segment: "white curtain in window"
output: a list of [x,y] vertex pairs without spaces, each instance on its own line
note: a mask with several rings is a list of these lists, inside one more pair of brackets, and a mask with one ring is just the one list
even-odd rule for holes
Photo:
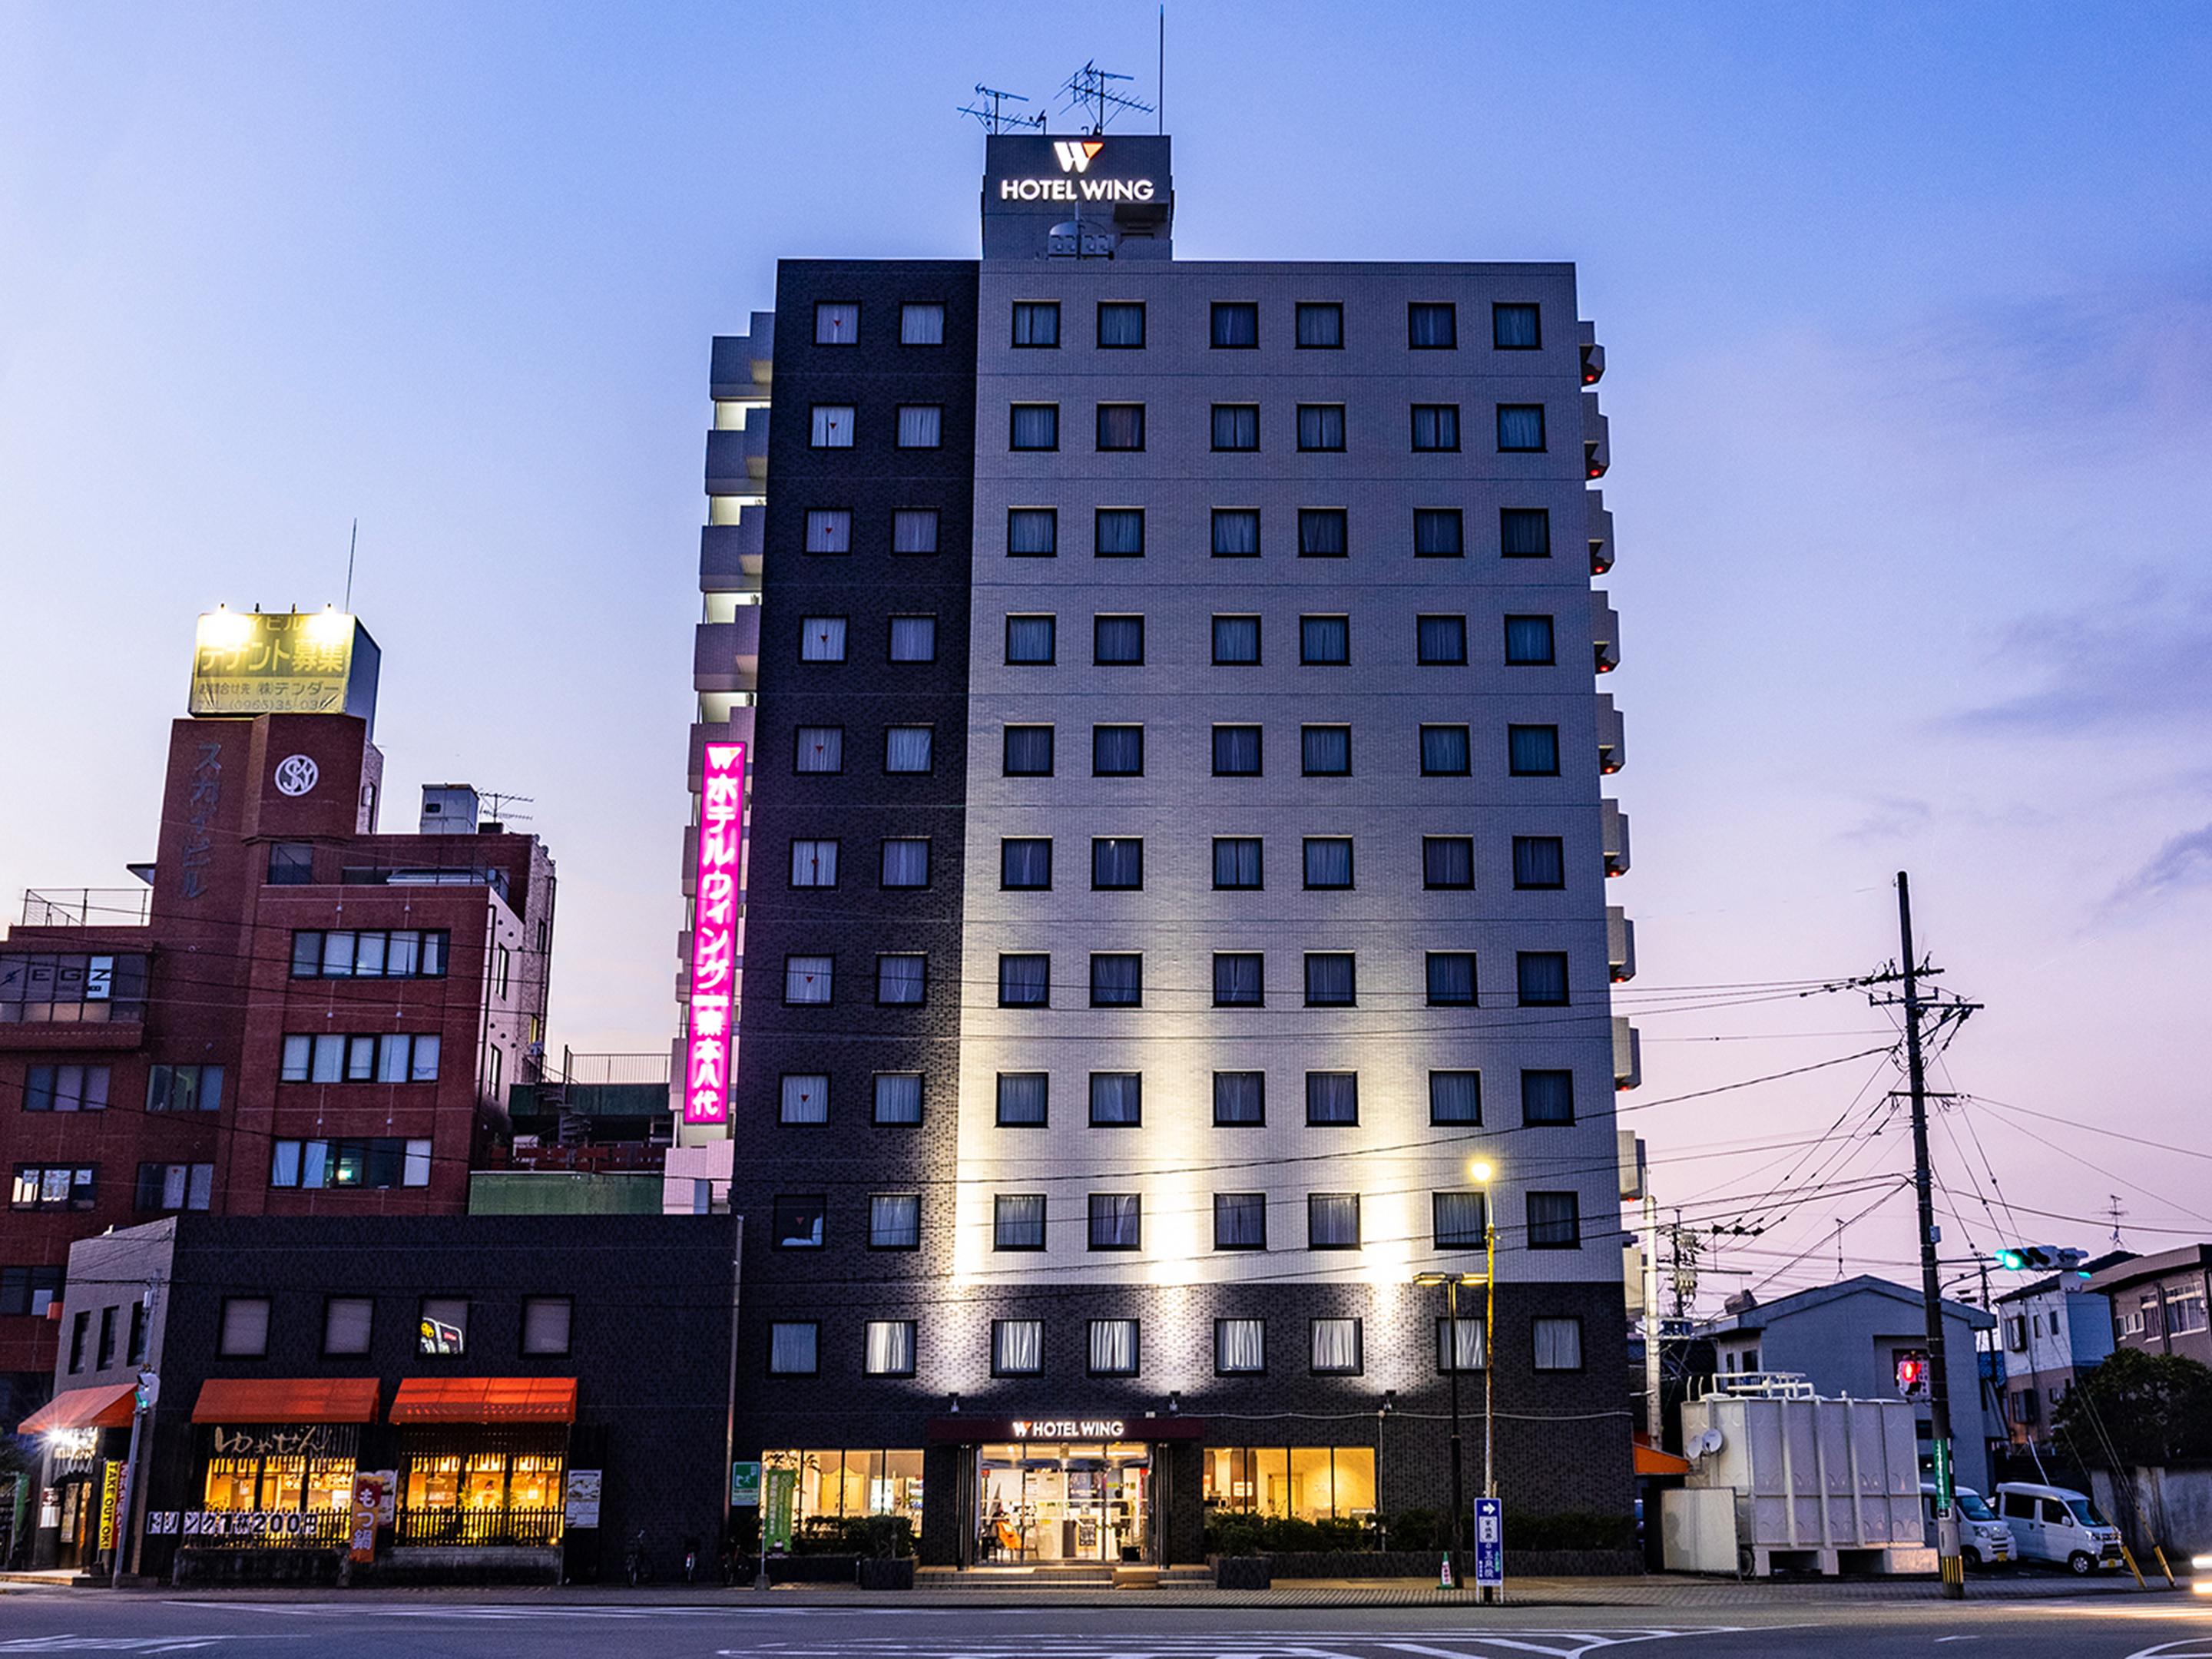
[[791,885],[830,887],[836,885],[839,842],[835,840],[799,840],[793,842],[791,860]]
[[1546,448],[1543,406],[1502,404],[1497,406],[1498,449],[1506,452],[1539,452]]
[[1142,1075],[1137,1073],[1092,1073],[1090,1079],[1091,1124],[1104,1127],[1135,1126],[1141,1121],[1142,1096]]
[[850,447],[854,444],[854,410],[853,406],[817,404],[811,409],[811,439],[812,447]]
[[802,620],[801,660],[842,662],[846,656],[847,621],[844,617],[808,617]]
[[805,1004],[828,1003],[831,999],[832,959],[830,956],[796,955],[787,957],[785,999],[787,1003]]
[[817,1370],[818,1326],[811,1322],[777,1322],[771,1325],[769,1369],[772,1373],[789,1375],[811,1375]]
[[1009,1125],[1042,1125],[1047,1120],[1048,1097],[1048,1074],[1038,1073],[999,1074],[997,1080],[997,1116],[999,1123]]
[[872,1194],[870,1213],[870,1243],[877,1248],[911,1249],[919,1243],[919,1195],[909,1194]]
[[857,343],[860,307],[856,303],[818,302],[816,307],[816,343],[835,345]]
[[1357,1073],[1351,1072],[1310,1072],[1306,1074],[1308,1121],[1314,1123],[1352,1123],[1358,1121]]
[[[310,1081],[312,1066],[313,1038],[304,1035],[288,1035],[283,1038],[280,1073],[281,1081]],[[149,1104],[149,1110],[157,1109]]]
[[902,1321],[875,1321],[866,1323],[864,1364],[866,1374],[874,1376],[909,1376],[915,1369],[915,1322]]
[[313,1038],[313,1054],[311,1080],[317,1083],[336,1083],[343,1080],[345,1042],[343,1037],[334,1035],[322,1035]]
[[1092,1320],[1088,1325],[1089,1370],[1096,1375],[1134,1374],[1138,1366],[1139,1322],[1133,1319]]
[[1006,659],[1011,664],[1048,664],[1054,662],[1055,651],[1055,619],[1049,616],[1009,616],[1006,626]]
[[1000,959],[1000,1000],[1007,1006],[1046,1006],[1049,992],[1049,955],[1038,953],[1002,954]]
[[1139,1195],[1133,1194],[1092,1194],[1090,1198],[1090,1218],[1092,1246],[1100,1249],[1134,1249],[1139,1245],[1141,1206]]
[[945,307],[935,303],[907,303],[902,308],[901,343],[908,345],[941,345],[944,342]]
[[1039,1249],[1044,1247],[1047,1200],[1044,1194],[997,1194],[994,1200],[994,1249]]
[[889,638],[889,659],[896,662],[927,662],[934,660],[936,653],[936,618],[933,616],[902,616],[890,618]]
[[1255,1072],[1214,1072],[1213,1076],[1214,1122],[1218,1125],[1237,1124],[1258,1124],[1264,1121],[1264,1073]]
[[318,1139],[301,1142],[300,1186],[308,1188],[321,1188],[330,1184],[330,1145],[329,1141]]
[[352,974],[356,936],[350,931],[326,932],[322,937],[322,959],[321,972],[324,976],[349,976]]
[[794,767],[799,773],[835,773],[842,770],[842,728],[835,726],[800,726],[796,731]]
[[886,888],[906,888],[927,886],[929,878],[929,842],[927,839],[902,838],[886,840],[882,844],[881,885]]
[[1256,556],[1260,551],[1260,514],[1256,509],[1216,509],[1212,515],[1212,550],[1214,556]]
[[926,981],[926,957],[920,954],[879,955],[878,1000],[885,1005],[916,1005],[924,1001]]
[[927,773],[932,764],[932,728],[926,726],[890,727],[886,733],[886,770],[894,773]]
[[408,1187],[424,1187],[429,1184],[434,1145],[430,1139],[410,1139],[405,1144],[403,1164],[403,1185]]
[[879,1124],[910,1124],[921,1121],[922,1101],[922,1079],[920,1073],[879,1073],[875,1077],[874,1121]]
[[1431,1121],[1438,1123],[1480,1123],[1480,1073],[1470,1071],[1442,1071],[1430,1073],[1430,1100]]
[[1316,1194],[1309,1195],[1310,1248],[1355,1248],[1360,1242],[1358,1194]]
[[896,554],[934,554],[938,550],[939,514],[935,508],[925,509],[897,509],[894,514],[892,551]]
[[781,1080],[780,1121],[788,1124],[818,1123],[826,1122],[830,1078],[825,1074],[786,1074]]
[[1144,843],[1140,837],[1101,837],[1093,839],[1093,885],[1103,889],[1134,888],[1142,884]]
[[1259,1193],[1214,1194],[1215,1244],[1216,1249],[1262,1249],[1266,1242],[1266,1194]]
[[805,550],[809,553],[840,554],[851,550],[850,512],[843,509],[816,509],[808,511],[805,520]]
[[1037,1320],[1000,1320],[993,1325],[993,1371],[1004,1375],[1035,1374],[1042,1370],[1042,1322]]
[[1264,1002],[1263,974],[1264,957],[1261,953],[1222,952],[1214,956],[1214,1000],[1218,1006],[1260,1006]]
[[1329,1317],[1312,1321],[1310,1367],[1316,1373],[1357,1371],[1360,1364],[1360,1322],[1357,1318]]
[[413,1038],[410,1079],[416,1082],[434,1081],[438,1079],[442,1038],[436,1035],[418,1035]]
[[1571,1317],[1540,1317],[1534,1320],[1534,1368],[1539,1370],[1579,1370],[1582,1367],[1581,1320]]
[[938,405],[907,405],[899,407],[897,414],[897,446],[902,448],[936,449],[941,445],[942,407]]
[[1305,885],[1311,888],[1346,888],[1352,884],[1353,843],[1350,838],[1313,837],[1304,840]]
[[1265,1370],[1265,1321],[1255,1318],[1233,1318],[1216,1320],[1216,1370],[1222,1373],[1258,1373]]
[[1432,1198],[1435,1247],[1440,1249],[1486,1249],[1486,1194],[1478,1191],[1436,1193]]
[[1011,424],[1012,448],[1018,450],[1052,450],[1057,447],[1058,406],[1054,404],[1017,404],[1012,407]]
[[1437,1321],[1438,1370],[1480,1370],[1486,1365],[1486,1335],[1483,1319],[1477,1317],[1462,1317],[1455,1322]]
[[1042,838],[1011,838],[1002,842],[1002,885],[1007,889],[1042,888],[1050,883],[1051,841]]
[[1468,886],[1473,881],[1473,856],[1471,838],[1434,836],[1424,840],[1424,880],[1428,886],[1439,888]]

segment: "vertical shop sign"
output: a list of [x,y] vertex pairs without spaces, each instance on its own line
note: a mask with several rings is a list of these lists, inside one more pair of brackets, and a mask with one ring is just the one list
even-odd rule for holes
[[763,1536],[764,1547],[772,1549],[788,1549],[792,1540],[798,1471],[793,1468],[769,1468],[763,1473]]
[[102,1553],[112,1549],[116,1540],[116,1523],[123,1468],[119,1462],[111,1460],[105,1462],[99,1521],[98,1547]]
[[736,908],[740,881],[746,744],[705,744],[697,840],[684,1121],[692,1124],[725,1124],[728,1120],[728,1091],[735,1035]]

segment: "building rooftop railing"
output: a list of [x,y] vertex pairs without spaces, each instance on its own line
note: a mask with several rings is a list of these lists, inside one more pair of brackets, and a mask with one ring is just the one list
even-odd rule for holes
[[143,885],[135,888],[53,890],[25,890],[22,901],[21,925],[27,927],[116,927],[147,925],[149,920],[151,889]]
[[558,1064],[549,1054],[545,1061],[545,1081],[583,1085],[607,1084],[666,1085],[671,1078],[671,1052],[578,1054],[563,1047]]

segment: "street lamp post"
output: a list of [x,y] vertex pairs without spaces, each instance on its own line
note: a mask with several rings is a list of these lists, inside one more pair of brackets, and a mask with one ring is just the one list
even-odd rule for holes
[[1486,1294],[1482,1340],[1485,1441],[1484,1495],[1497,1496],[1494,1451],[1494,1367],[1488,1350],[1494,1329],[1496,1229],[1491,1212],[1489,1186],[1492,1170],[1487,1163],[1476,1159],[1468,1165],[1468,1176],[1483,1192],[1485,1270],[1482,1274],[1432,1272],[1416,1274],[1413,1283],[1425,1286],[1441,1285],[1445,1289],[1449,1415],[1450,1496],[1451,1507],[1448,1560],[1454,1589],[1464,1585],[1462,1554],[1466,1507],[1463,1491],[1463,1462],[1459,1380],[1462,1358],[1457,1302],[1461,1285],[1481,1282]]

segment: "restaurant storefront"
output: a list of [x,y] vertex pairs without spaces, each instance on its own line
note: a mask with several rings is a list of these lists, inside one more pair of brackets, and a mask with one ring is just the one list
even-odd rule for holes
[[[198,1502],[179,1513],[175,1529],[179,1548],[224,1550],[333,1548],[349,1539],[364,1426],[375,1421],[380,1389],[376,1379],[285,1378],[282,1379],[212,1379],[203,1385],[192,1410],[198,1468],[190,1496]],[[155,1536],[168,1533],[168,1514],[160,1511],[149,1523]]]
[[115,1509],[121,1497],[122,1472],[134,1410],[135,1384],[120,1384],[65,1390],[22,1420],[16,1432],[41,1441],[42,1477],[36,1496],[32,1562],[38,1568],[88,1570],[112,1547],[116,1528]]
[[399,1497],[393,1542],[397,1549],[557,1549],[564,1533],[564,1487],[576,1402],[575,1378],[410,1378],[401,1382],[389,1413],[399,1433]]
[[1176,1537],[1170,1526],[1177,1480],[1190,1479],[1188,1455],[1207,1434],[1203,1419],[1179,1417],[984,1419],[955,1416],[933,1419],[927,1431],[932,1443],[956,1446],[957,1514],[961,1517],[958,1565],[985,1567],[1158,1565],[1197,1558],[1197,1540]]

